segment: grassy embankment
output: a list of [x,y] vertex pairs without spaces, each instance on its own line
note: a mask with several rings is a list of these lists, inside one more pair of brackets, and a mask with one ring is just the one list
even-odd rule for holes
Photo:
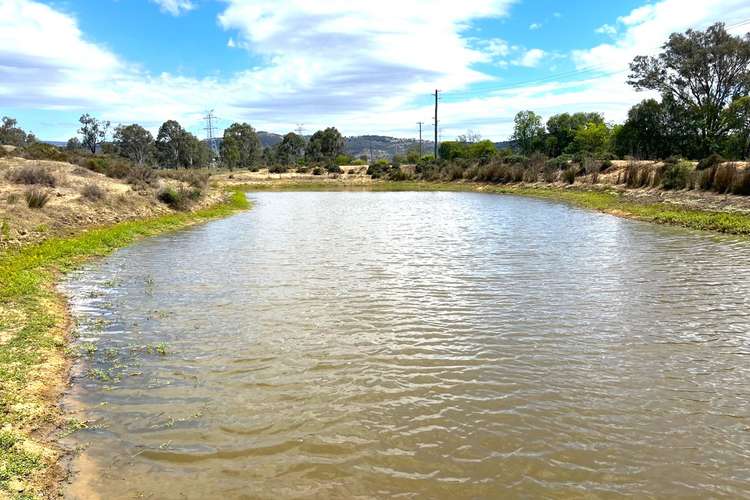
[[226,215],[249,206],[243,192],[235,190],[228,200],[211,208],[116,224],[108,227],[96,228],[68,238],[54,238],[0,255],[0,497],[34,498],[49,490],[59,472],[58,453],[49,443],[46,435],[58,423],[59,415],[55,405],[70,359],[67,349],[67,317],[64,299],[56,292],[54,285],[59,276],[91,257],[105,255],[138,239]]
[[368,185],[347,186],[346,184],[332,182],[276,181],[271,182],[243,185],[241,189],[258,191],[333,190],[393,191],[470,191],[527,196],[565,202],[580,207],[612,214],[623,217],[663,224],[675,225],[693,229],[715,231],[729,234],[750,235],[750,214],[734,212],[690,209],[667,203],[638,202],[626,199],[621,193],[615,190],[590,189],[585,187],[535,186],[481,184],[475,183],[447,183],[406,181],[400,182],[376,181]]

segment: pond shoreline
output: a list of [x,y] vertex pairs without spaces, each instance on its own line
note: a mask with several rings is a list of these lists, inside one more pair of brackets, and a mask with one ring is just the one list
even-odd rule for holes
[[581,208],[593,210],[620,217],[705,231],[711,231],[741,236],[750,236],[750,212],[741,207],[733,207],[731,202],[722,204],[724,200],[742,200],[746,197],[724,196],[707,193],[688,197],[686,192],[671,192],[649,189],[619,189],[613,186],[597,185],[577,185],[539,183],[529,184],[492,184],[468,182],[384,181],[373,181],[369,183],[351,183],[333,180],[310,181],[306,180],[261,180],[250,182],[236,182],[223,175],[218,185],[249,191],[255,190],[262,191],[327,191],[344,190],[367,191],[467,191],[525,196],[565,202]]
[[68,347],[74,331],[66,299],[56,288],[61,276],[92,258],[103,256],[143,238],[179,229],[229,215],[251,207],[243,192],[234,191],[225,196],[222,202],[200,210],[132,221],[82,231],[73,237],[52,238],[3,253],[0,257],[0,274],[6,279],[0,290],[0,322],[4,330],[0,339],[0,380],[3,386],[0,398],[3,415],[0,428],[3,474],[0,478],[0,497],[49,498],[56,497],[61,483],[65,479],[64,452],[57,444],[60,434],[79,424],[64,421],[59,405],[60,397],[69,380],[74,354]]
[[64,422],[59,407],[59,398],[69,379],[74,354],[68,350],[73,331],[66,300],[55,288],[62,274],[93,257],[105,255],[139,239],[229,215],[249,207],[244,191],[318,191],[341,190],[384,191],[465,191],[526,196],[564,202],[580,207],[627,218],[745,236],[750,235],[750,214],[727,211],[696,210],[669,203],[640,202],[617,190],[574,186],[526,185],[496,185],[469,183],[395,182],[345,183],[333,181],[268,181],[238,184],[221,177],[214,187],[233,191],[232,198],[212,207],[194,212],[131,221],[86,231],[69,238],[53,238],[0,255],[0,271],[10,279],[0,292],[4,305],[0,323],[20,325],[12,332],[5,332],[0,340],[0,366],[5,387],[0,402],[7,410],[0,426],[0,444],[10,471],[9,477],[0,479],[0,494],[54,497],[65,478],[64,453],[55,442],[68,428],[86,423]]

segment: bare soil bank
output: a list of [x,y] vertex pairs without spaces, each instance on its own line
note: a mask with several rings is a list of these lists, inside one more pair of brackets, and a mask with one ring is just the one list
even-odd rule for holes
[[[180,182],[169,179],[160,179],[157,187],[136,187],[123,180],[115,179],[69,163],[39,160],[28,160],[20,158],[0,158],[0,250],[19,247],[44,240],[52,236],[67,236],[75,234],[83,229],[169,214],[175,212],[155,198],[157,189],[169,185],[179,188]],[[26,167],[41,167],[55,178],[55,186],[37,186],[14,183],[8,177],[9,173]],[[33,209],[27,206],[24,194],[35,187],[51,195],[48,202],[43,208]],[[217,203],[223,195],[217,191],[210,191],[196,203],[195,208],[201,208]],[[97,199],[84,196],[84,189],[93,185],[100,189],[103,197]]]

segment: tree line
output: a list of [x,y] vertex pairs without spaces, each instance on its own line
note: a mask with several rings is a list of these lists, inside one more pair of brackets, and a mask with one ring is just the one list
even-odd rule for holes
[[[742,37],[729,35],[723,23],[716,23],[704,31],[694,30],[672,34],[657,57],[639,56],[631,62],[628,83],[636,89],[659,92],[660,99],[646,99],[631,108],[624,124],[608,124],[601,113],[593,112],[564,113],[551,116],[545,123],[540,115],[530,110],[520,112],[515,116],[512,140],[520,153],[527,156],[537,153],[562,160],[579,160],[590,157],[602,160],[629,157],[637,159],[665,159],[673,156],[698,160],[715,154],[734,160],[750,158],[750,33]],[[491,142],[459,141],[442,142],[439,156],[447,161],[458,158],[479,159],[492,154]]]

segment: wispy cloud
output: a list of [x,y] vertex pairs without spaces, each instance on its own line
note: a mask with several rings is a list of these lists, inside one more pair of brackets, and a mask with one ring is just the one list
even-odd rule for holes
[[604,24],[595,30],[596,33],[614,37],[617,33],[617,29],[615,26],[608,24]]
[[174,16],[177,16],[184,12],[186,12],[194,9],[197,6],[190,0],[150,0],[154,3],[158,5],[163,12],[168,13]]
[[545,51],[537,48],[527,50],[521,57],[514,61],[515,65],[531,68],[538,66],[542,59],[547,55]]

